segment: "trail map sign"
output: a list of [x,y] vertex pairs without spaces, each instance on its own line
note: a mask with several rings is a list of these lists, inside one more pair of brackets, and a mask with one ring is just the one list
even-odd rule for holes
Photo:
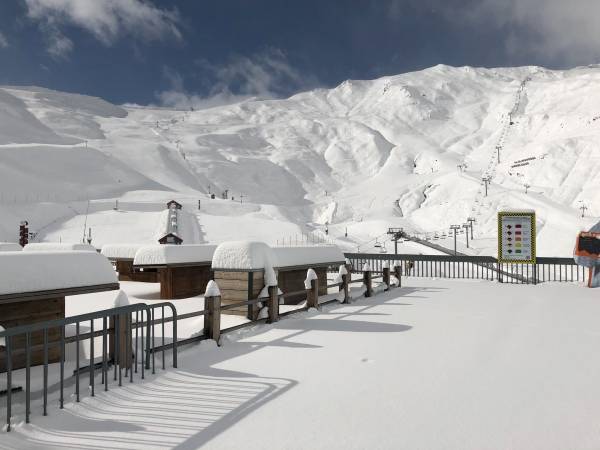
[[498,261],[502,263],[514,263],[535,264],[536,260],[536,246],[535,211],[502,211],[498,213]]

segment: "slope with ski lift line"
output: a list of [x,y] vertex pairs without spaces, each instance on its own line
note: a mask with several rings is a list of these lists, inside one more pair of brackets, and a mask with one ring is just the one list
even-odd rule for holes
[[[96,98],[27,87],[0,88],[0,175],[0,240],[16,241],[19,220],[28,219],[39,240],[81,241],[84,224],[93,228],[94,243],[154,241],[160,212],[168,200],[176,197],[188,214],[185,227],[187,243],[249,238],[275,243],[325,239],[324,228],[328,222],[329,239],[350,250],[371,251],[374,240],[385,241],[387,227],[403,227],[413,233],[443,234],[452,223],[463,224],[470,215],[477,218],[472,254],[495,254],[496,210],[513,207],[536,209],[539,223],[538,248],[541,255],[570,256],[575,233],[598,220],[591,217],[581,218],[579,207],[585,205],[589,216],[600,214],[600,152],[595,145],[600,133],[598,90],[600,71],[596,66],[557,72],[535,67],[504,69],[455,68],[441,65],[422,71],[368,81],[347,81],[332,90],[317,89],[282,100],[256,100],[199,111],[184,111],[152,107],[116,106]],[[403,252],[429,251],[408,242],[400,246]],[[487,198],[483,193],[482,176],[492,176]],[[502,145],[499,163],[495,146]],[[525,158],[530,163],[512,168]],[[449,237],[439,243],[451,247]],[[229,199],[218,198],[228,189]]]

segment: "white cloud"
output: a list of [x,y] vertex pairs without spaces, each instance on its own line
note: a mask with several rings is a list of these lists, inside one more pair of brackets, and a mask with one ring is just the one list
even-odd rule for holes
[[440,15],[450,22],[459,25],[466,25],[475,30],[494,30],[502,40],[508,54],[519,56],[534,57],[553,63],[568,65],[594,63],[600,61],[600,1],[596,0],[388,0],[385,4],[390,18],[397,18],[415,8]]
[[7,39],[3,33],[1,31],[0,33],[0,48],[5,48],[9,46],[9,43]]
[[171,38],[178,40],[182,38],[179,28],[180,19],[176,10],[170,11],[158,8],[153,5],[146,0],[25,0],[28,11],[28,17],[39,22],[49,41],[49,52],[55,55],[64,56],[73,49],[73,44],[60,29],[65,25],[77,26],[89,32],[97,39],[105,45],[112,45],[119,37],[127,35],[145,41],[161,40]]
[[584,64],[598,61],[600,44],[600,3],[596,0],[512,0],[508,2],[499,2],[491,0],[485,0],[475,12],[494,18],[499,26],[509,30],[508,37],[512,43],[510,50],[514,53],[539,53],[546,57],[569,64]]
[[180,74],[166,67],[164,72],[171,85],[170,89],[156,94],[157,99],[162,106],[181,108],[193,107],[199,109],[234,103],[258,97],[263,99],[276,98],[288,92],[311,88],[317,85],[316,80],[312,77],[303,76],[298,70],[291,66],[284,54],[280,50],[271,49],[262,53],[256,54],[251,57],[241,56],[232,56],[226,64],[212,64],[205,60],[197,62],[204,84],[208,87],[206,96],[185,90],[183,79]]

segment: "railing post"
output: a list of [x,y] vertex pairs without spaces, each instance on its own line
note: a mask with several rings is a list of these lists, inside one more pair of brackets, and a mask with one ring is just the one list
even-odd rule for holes
[[402,285],[401,262],[396,262],[394,265],[394,270],[395,276],[398,280],[398,287],[401,287]]
[[209,339],[213,339],[218,345],[220,336],[220,332],[221,312],[220,308],[221,304],[221,296],[219,288],[217,284],[214,280],[209,280],[205,293],[205,303],[204,307],[205,311],[204,318],[204,335]]
[[273,323],[279,321],[279,296],[278,294],[279,290],[278,286],[269,286],[268,289],[269,298],[268,301],[268,323]]
[[[126,323],[127,323],[127,314],[119,314],[116,322],[113,315],[112,317],[111,315],[109,327],[112,329],[109,334],[109,353],[111,358],[116,366],[122,367],[127,369],[131,368],[132,362],[127,356],[127,346],[131,344],[130,339],[128,339],[128,335]],[[149,316],[148,318],[149,322],[151,320]],[[119,336],[115,336],[117,332]]]
[[341,275],[342,283],[342,284],[339,289],[344,291],[344,298],[343,303],[347,304],[350,303],[349,286],[350,279],[351,275],[348,273]]
[[307,272],[307,276],[305,282],[305,287],[307,290],[307,309],[314,308],[319,309],[318,296],[318,278],[315,271],[311,267]]
[[389,264],[386,260],[384,263],[382,268],[383,272],[383,282],[385,285],[385,291],[389,291],[391,287],[390,284],[390,271]]
[[368,263],[363,266],[363,276],[364,284],[366,288],[365,294],[365,297],[371,297],[372,295],[372,274],[371,269],[369,264]]

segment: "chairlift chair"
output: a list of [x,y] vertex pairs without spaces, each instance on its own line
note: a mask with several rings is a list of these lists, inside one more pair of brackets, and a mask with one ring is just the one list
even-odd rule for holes
[[387,250],[385,246],[385,244],[384,242],[380,249],[380,253],[387,253]]
[[376,241],[374,245],[375,248],[381,248],[381,244],[379,242],[377,237],[376,240]]

